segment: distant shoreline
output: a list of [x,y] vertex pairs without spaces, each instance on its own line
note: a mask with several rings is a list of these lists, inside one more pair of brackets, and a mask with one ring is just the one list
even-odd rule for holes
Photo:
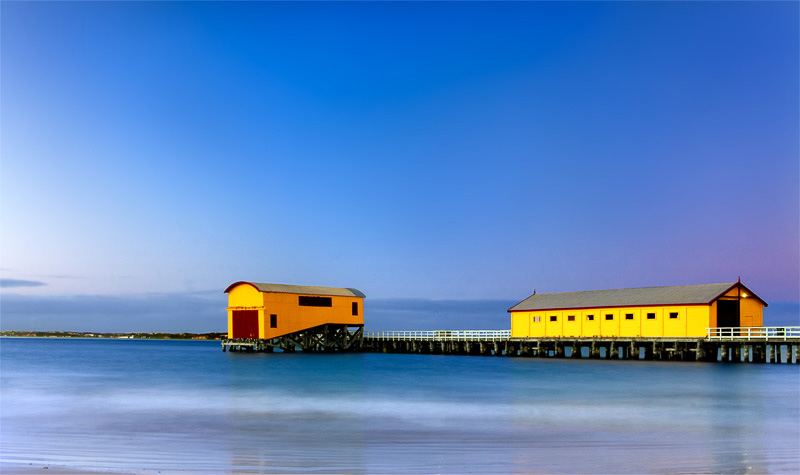
[[161,332],[155,333],[134,332],[120,333],[83,332],[61,331],[4,331],[0,333],[0,337],[37,338],[78,338],[101,339],[146,339],[169,340],[221,340],[227,338],[227,333],[223,332],[195,333],[165,333]]

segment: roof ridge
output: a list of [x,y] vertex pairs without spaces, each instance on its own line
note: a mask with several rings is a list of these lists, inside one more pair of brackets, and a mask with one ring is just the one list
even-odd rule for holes
[[604,292],[627,290],[634,290],[655,289],[685,287],[695,287],[717,285],[733,285],[737,282],[718,282],[720,283],[698,284],[672,285],[666,286],[629,287],[614,289],[602,289],[588,290],[570,291],[548,292],[538,292],[530,296],[561,294],[572,293],[581,293]]
[[716,299],[729,289],[741,284],[733,282],[731,283],[718,283],[643,287],[616,289],[539,293],[534,294],[511,307],[508,311],[514,311],[577,308],[592,308],[649,305],[672,305],[707,304]]

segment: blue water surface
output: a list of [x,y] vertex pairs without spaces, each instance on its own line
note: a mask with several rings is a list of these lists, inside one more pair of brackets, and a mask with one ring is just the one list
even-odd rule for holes
[[283,354],[221,353],[219,342],[177,341],[2,338],[0,344],[0,468],[5,475],[26,466],[52,466],[84,471],[127,473],[621,473],[800,473],[800,370],[797,365],[580,360],[462,356],[378,354]]

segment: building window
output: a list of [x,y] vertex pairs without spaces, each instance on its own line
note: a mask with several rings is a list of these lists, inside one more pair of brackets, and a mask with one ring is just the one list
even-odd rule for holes
[[594,315],[587,315],[587,321],[593,321],[594,319]]
[[568,321],[575,321],[575,317],[574,315],[570,315],[569,317],[568,315]]
[[614,317],[613,314],[606,314],[605,316],[605,320],[613,320]]
[[635,314],[629,313],[625,315],[625,319],[628,320],[632,320],[634,319],[634,315]]
[[277,328],[277,315],[275,314],[271,314],[270,317],[270,328]]
[[669,314],[669,318],[672,319],[676,319],[678,318],[678,314],[677,312],[673,312]]
[[331,297],[304,296],[299,296],[299,305],[302,306],[325,307],[332,307],[332,301]]
[[647,313],[647,319],[655,319],[655,313]]
[[536,323],[540,322],[540,316],[535,316],[534,318],[534,322]]
[[358,302],[352,302],[352,314],[353,316],[357,316],[359,314],[358,311]]
[[557,316],[550,316],[550,321],[553,322],[557,321]]

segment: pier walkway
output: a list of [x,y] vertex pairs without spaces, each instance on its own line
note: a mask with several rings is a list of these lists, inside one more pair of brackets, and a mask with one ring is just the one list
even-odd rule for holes
[[[423,331],[358,331],[353,333],[357,339],[351,339],[347,348],[326,347],[324,351],[344,351],[390,353],[403,353],[531,357],[629,359],[685,361],[775,363],[800,363],[800,326],[780,327],[742,327],[708,328],[706,337],[561,337],[511,338],[511,330],[445,330]],[[223,340],[223,350],[240,351],[273,351],[276,346],[264,340]],[[302,351],[320,351],[319,347],[301,348]],[[283,351],[294,351],[299,348],[292,346]]]

